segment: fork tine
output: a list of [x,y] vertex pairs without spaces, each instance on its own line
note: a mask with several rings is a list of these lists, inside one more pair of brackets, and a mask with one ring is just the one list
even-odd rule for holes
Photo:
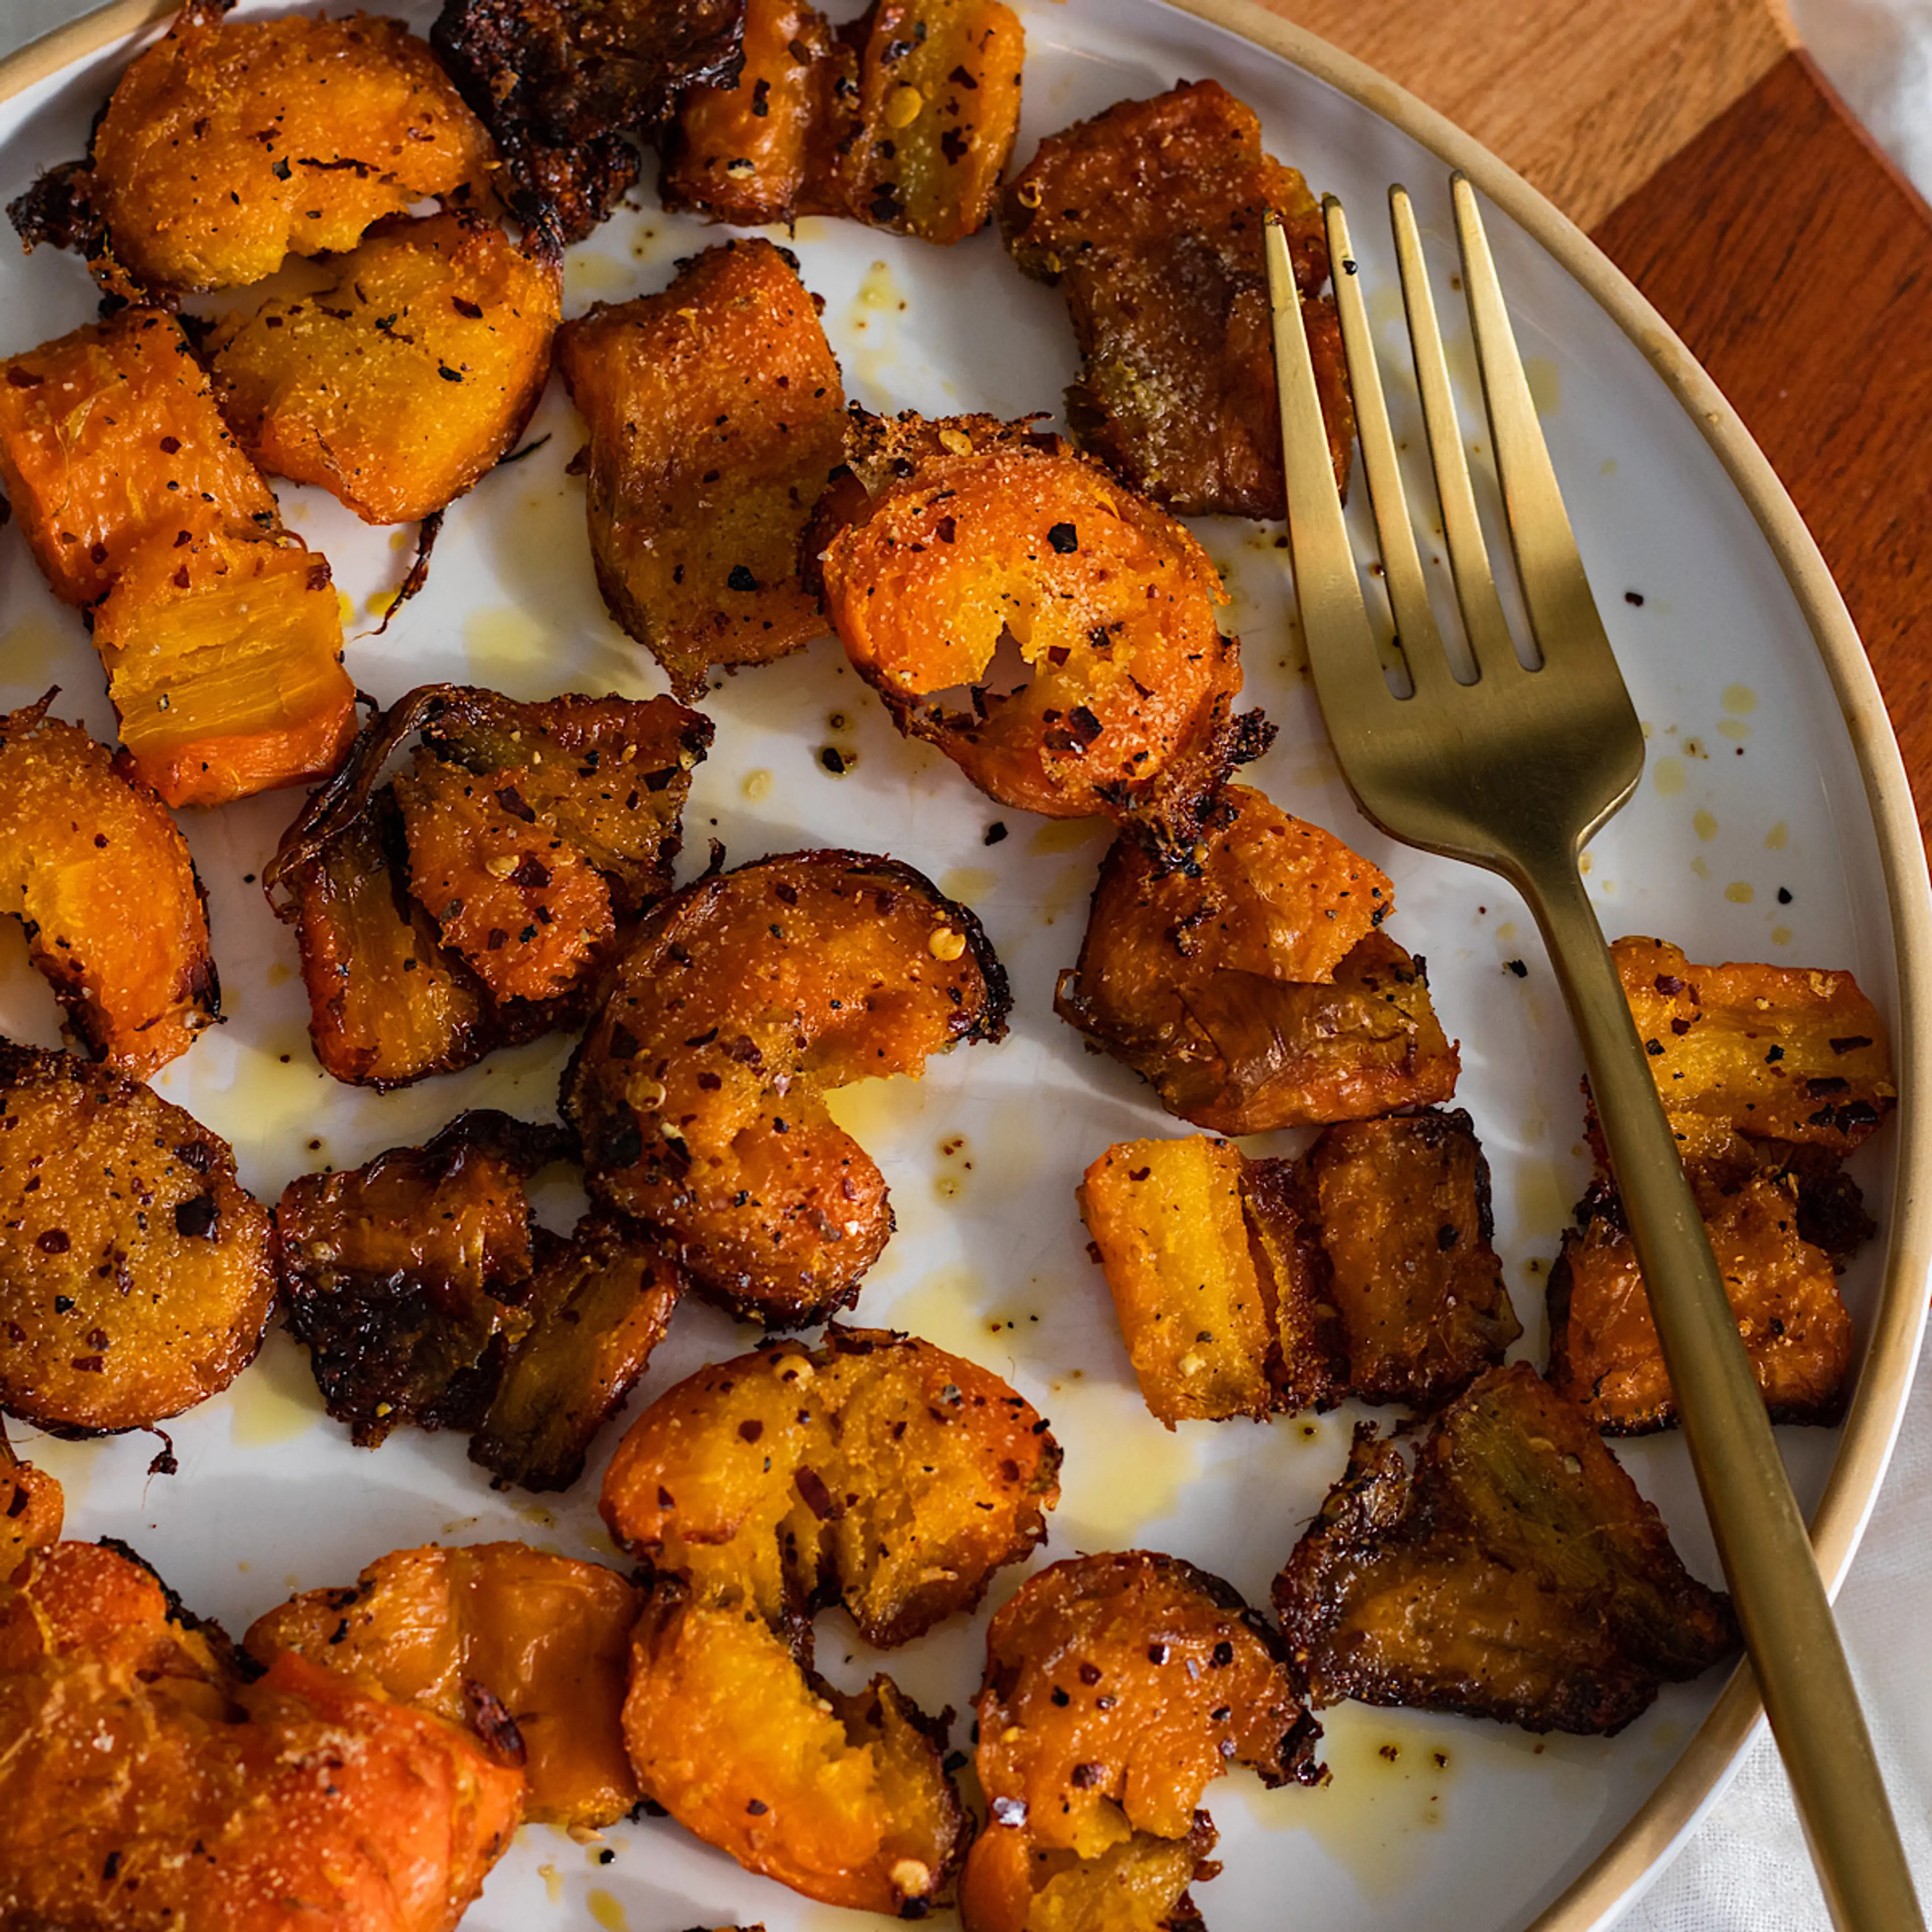
[[1288,535],[1304,638],[1324,716],[1372,716],[1376,705],[1393,707],[1398,703],[1388,688],[1372,634],[1329,456],[1311,356],[1286,236],[1278,218],[1269,218],[1264,235],[1284,458]]
[[1468,640],[1480,676],[1500,676],[1522,669],[1495,585],[1479,520],[1416,218],[1406,189],[1392,187],[1389,197],[1404,300],[1447,548]]
[[1373,342],[1342,206],[1338,197],[1328,194],[1323,202],[1336,303],[1386,587],[1400,646],[1417,695],[1432,696],[1450,676],[1448,664],[1426,588],[1406,500]]
[[1518,351],[1472,186],[1460,172],[1451,177],[1454,204],[1478,359],[1517,573],[1532,631],[1545,662],[1593,649],[1606,653],[1610,648],[1585,574]]

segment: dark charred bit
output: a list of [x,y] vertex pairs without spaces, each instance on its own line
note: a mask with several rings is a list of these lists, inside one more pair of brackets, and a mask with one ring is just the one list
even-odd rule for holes
[[560,0],[446,0],[429,37],[466,100],[490,129],[517,188],[554,209],[563,241],[580,241],[613,211],[638,176],[638,159],[631,143],[670,112],[682,92],[694,85],[730,86],[741,65],[745,0],[668,0],[651,5],[613,4],[588,9]]
[[[544,703],[519,703],[477,686],[421,686],[369,721],[335,775],[311,794],[262,872],[262,888],[278,917],[297,926],[317,1058],[335,1078],[384,1090],[468,1064],[494,1051],[580,1020],[596,996],[596,982],[634,920],[670,892],[690,776],[711,740],[710,721],[666,698],[644,701],[568,694]],[[604,896],[601,930],[556,924],[562,943],[548,980],[519,985],[484,938],[496,928],[525,944],[554,923],[550,905],[484,902],[460,924],[465,901],[509,883],[500,872],[482,878],[475,840],[485,829],[473,800],[538,834],[545,854],[569,852],[596,874]],[[476,880],[425,904],[413,896],[412,842],[423,837]],[[412,769],[388,781],[386,768],[419,735]],[[514,890],[544,890],[535,869],[519,872]],[[488,782],[466,790],[464,772]]]
[[440,510],[422,519],[418,525],[416,553],[408,570],[378,626],[375,635],[382,636],[398,612],[424,588],[428,580],[431,554],[442,526],[445,512]]
[[[313,1372],[330,1414],[349,1425],[358,1446],[375,1447],[398,1424],[471,1430],[481,1425],[502,1376],[517,1306],[527,1292],[532,1269],[530,1211],[521,1184],[541,1168],[574,1151],[568,1130],[482,1109],[461,1114],[422,1148],[393,1148],[354,1172],[302,1177],[285,1190],[278,1209],[279,1270],[287,1325],[308,1351]],[[480,1258],[466,1246],[456,1219],[459,1205],[494,1231]],[[374,1234],[380,1262],[364,1259],[357,1244]]]
[[500,460],[495,468],[500,470],[536,453],[552,440],[550,433],[546,434],[520,446]]
[[109,1550],[149,1576],[163,1595],[167,1621],[182,1630],[202,1636],[209,1644],[220,1667],[244,1683],[253,1682],[262,1674],[265,1667],[255,1661],[230,1638],[220,1623],[190,1610],[156,1568],[124,1540],[105,1535],[95,1540],[100,1546]]
[[507,1709],[488,1687],[474,1678],[465,1678],[463,1686],[464,1699],[472,1729],[496,1756],[503,1763],[520,1767],[526,1762],[526,1748],[518,1726]]
[[1277,728],[1257,709],[1229,718],[1225,696],[1216,700],[1216,722],[1186,758],[1169,764],[1156,780],[1144,785],[1124,783],[1113,788],[1124,827],[1142,844],[1160,872],[1198,868],[1192,854],[1209,820],[1217,793],[1238,767],[1259,758],[1274,742]]
[[[532,263],[561,274],[566,240],[557,211],[550,202],[538,196],[519,192],[511,196],[511,210],[522,226],[520,250]],[[533,446],[526,446],[524,453],[549,440],[547,435]]]
[[28,254],[41,244],[71,252],[90,262],[104,254],[109,244],[105,226],[92,200],[92,166],[86,159],[59,164],[42,173],[29,188],[7,205],[7,214]]

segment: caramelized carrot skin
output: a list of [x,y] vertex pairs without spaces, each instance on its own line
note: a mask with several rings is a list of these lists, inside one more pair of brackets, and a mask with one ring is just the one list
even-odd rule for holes
[[999,1377],[968,1360],[903,1334],[832,1326],[818,1349],[778,1344],[700,1371],[662,1396],[632,1426],[607,1472],[600,1507],[615,1540],[650,1564],[652,1580],[635,1634],[624,1728],[642,1789],[694,1833],[746,1865],[830,1904],[908,1916],[946,1900],[970,1828],[944,1760],[946,1722],[929,1720],[883,1675],[850,1694],[829,1684],[813,1670],[812,1610],[842,1602],[866,1640],[884,1648],[909,1640],[979,1601],[997,1568],[1024,1558],[1046,1535],[1045,1512],[1058,1501],[1060,1454],[1042,1418]]
[[244,1640],[249,1652],[266,1662],[292,1653],[460,1727],[471,1721],[475,1684],[484,1685],[516,1729],[527,1783],[526,1816],[534,1822],[593,1828],[613,1824],[631,1810],[639,1796],[620,1726],[632,1630],[640,1607],[638,1588],[610,1569],[506,1541],[452,1549],[430,1546],[392,1552],[364,1570],[353,1587],[308,1591],[256,1620]]
[[273,494],[222,419],[210,385],[175,316],[157,308],[134,307],[0,363],[0,483],[56,595],[88,610],[132,770],[171,806],[213,805],[327,775],[354,738],[354,686],[340,662],[344,638],[340,602],[327,561],[283,529]]
[[695,883],[657,908],[614,972],[608,996],[566,1076],[562,1108],[581,1137],[592,1197],[664,1234],[699,1291],[748,1318],[785,1327],[807,1325],[850,1305],[893,1226],[884,1177],[868,1154],[830,1118],[824,1091],[862,1078],[919,1072],[928,1057],[958,1042],[1001,1039],[1010,1001],[1004,974],[976,917],[910,866],[866,854],[834,850],[779,854]]
[[[1242,682],[1238,640],[1221,634],[1215,613],[1225,596],[1214,565],[1187,530],[1091,461],[976,417],[932,424],[905,418],[874,433],[889,460],[853,459],[862,488],[841,488],[814,526],[833,522],[820,560],[826,609],[854,666],[878,690],[903,732],[932,742],[994,800],[1048,817],[1107,816],[1133,827],[1165,868],[1182,861],[1196,842],[1207,801],[1236,763],[1258,754],[1272,734],[1253,713],[1238,722],[1231,710]],[[1029,674],[1019,686],[995,673],[995,653],[1010,638]]]
[[268,472],[327,488],[368,523],[414,522],[446,508],[508,452],[527,422],[545,383],[562,296],[561,256],[538,229],[518,248],[495,223],[463,212],[386,220],[335,265],[336,282],[306,296],[270,300],[251,315],[224,317],[206,350],[224,412],[257,463]]
[[242,1682],[218,1634],[184,1622],[152,1573],[116,1547],[68,1543],[36,1554],[0,1594],[0,1791],[9,1827],[0,1852],[0,1924],[70,1927],[76,1932],[169,1932],[186,1925],[242,1932],[451,1932],[519,1822],[522,1773],[495,1762],[478,1741],[440,1720],[376,1696],[291,1653],[279,1656],[257,1682]]
[[0,719],[0,905],[17,914],[28,930],[29,956],[66,1009],[70,1027],[90,1052],[118,1071],[148,1079],[185,1050],[218,1011],[219,996],[201,886],[187,843],[155,792],[133,778],[81,727],[46,716],[52,694]]
[[190,0],[166,36],[134,62],[114,92],[93,145],[93,196],[106,222],[115,268],[136,286],[182,290],[249,284],[274,272],[286,257],[350,249],[370,225],[428,196],[487,194],[495,157],[488,136],[424,43],[395,20],[360,13],[344,19],[226,20],[223,5]]

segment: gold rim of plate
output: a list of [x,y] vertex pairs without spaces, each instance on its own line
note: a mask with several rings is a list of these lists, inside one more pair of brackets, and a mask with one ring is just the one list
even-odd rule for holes
[[[1842,596],[1787,492],[1732,406],[1659,313],[1588,236],[1520,175],[1444,116],[1358,60],[1248,0],[1163,0],[1163,3],[1238,36],[1340,91],[1468,176],[1480,190],[1549,252],[1622,328],[1665,382],[1716,454],[1768,541],[1824,660],[1862,776],[1892,909],[1899,1002],[1894,1047],[1899,1075],[1892,1222],[1880,1301],[1831,1473],[1812,1522],[1813,1540],[1828,1590],[1835,1595],[1858,1546],[1904,1415],[1927,1313],[1927,1283],[1932,1274],[1932,1199],[1914,1183],[1932,1164],[1919,1095],[1925,1090],[1932,1041],[1924,1009],[1932,982],[1932,894],[1910,785],[1880,690]],[[1526,1932],[1589,1932],[1622,1906],[1688,1833],[1762,1720],[1762,1707],[1748,1666],[1739,1666],[1676,1764],[1610,1845]],[[0,60],[0,105],[84,58],[175,14],[180,0],[112,0]]]

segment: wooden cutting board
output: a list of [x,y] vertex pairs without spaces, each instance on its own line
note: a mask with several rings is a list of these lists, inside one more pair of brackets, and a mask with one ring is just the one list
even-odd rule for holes
[[1865,135],[1808,56],[1775,0],[1264,0],[1262,4],[1372,65],[1453,120],[1522,173],[1589,233],[1670,322],[1730,398],[1790,491],[1845,596],[1889,706],[1925,829],[1932,825],[1932,554],[1919,562],[1932,512],[1932,211]]

